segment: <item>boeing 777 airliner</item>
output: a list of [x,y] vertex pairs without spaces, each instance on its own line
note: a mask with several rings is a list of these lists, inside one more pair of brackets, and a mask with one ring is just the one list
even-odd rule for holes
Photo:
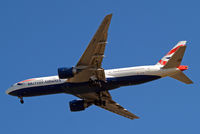
[[70,101],[69,106],[71,111],[80,111],[84,110],[90,106],[95,105],[130,119],[135,119],[140,118],[133,114],[124,108],[114,101],[113,101],[109,91],[118,88],[122,86],[126,86],[140,84],[168,76],[178,80],[184,83],[189,84],[194,83],[181,71],[187,70],[188,66],[180,65],[186,48],[186,41],[181,41],[166,54],[157,64],[153,65],[133,67],[114,69],[105,70],[101,67],[102,61],[104,57],[104,53],[107,41],[108,30],[112,16],[112,14],[108,14],[104,19],[90,42],[87,48],[76,65],[74,67],[66,68],[68,67],[58,68],[58,75],[54,76],[47,77],[33,78],[16,83],[5,92],[10,95],[19,97],[22,104],[24,104],[23,97],[27,97],[45,95],[51,94],[64,93],[71,94],[80,98],[81,99]]

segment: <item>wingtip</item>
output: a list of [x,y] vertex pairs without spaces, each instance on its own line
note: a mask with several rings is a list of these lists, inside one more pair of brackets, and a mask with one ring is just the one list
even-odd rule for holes
[[136,116],[135,119],[140,119],[140,117]]
[[139,119],[141,118],[135,115],[131,118],[130,119],[134,120],[135,119]]
[[109,13],[111,14],[107,14],[106,17],[112,17],[113,15],[113,13]]
[[136,116],[132,118],[128,118],[132,120],[139,119],[141,119],[137,116]]
[[189,82],[185,84],[194,84],[194,82],[192,81]]

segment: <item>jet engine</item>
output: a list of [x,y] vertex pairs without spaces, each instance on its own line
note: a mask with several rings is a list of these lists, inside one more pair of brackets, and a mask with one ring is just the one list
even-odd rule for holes
[[81,111],[86,110],[84,109],[88,107],[92,104],[88,104],[87,102],[84,101],[86,100],[73,100],[69,102],[70,110],[73,112],[77,111]]
[[58,68],[58,75],[60,79],[65,79],[73,77],[74,75],[78,73],[77,69],[74,67],[69,68],[65,67],[61,67],[63,68]]

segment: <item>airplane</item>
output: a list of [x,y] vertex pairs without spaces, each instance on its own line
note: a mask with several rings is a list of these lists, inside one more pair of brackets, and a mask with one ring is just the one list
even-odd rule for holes
[[121,106],[113,100],[109,92],[109,91],[123,86],[127,86],[140,84],[148,82],[169,76],[186,84],[190,84],[194,83],[182,72],[188,69],[189,66],[181,65],[182,58],[183,58],[186,47],[186,41],[181,41],[176,44],[158,63],[154,65],[131,67],[125,68],[111,69],[105,70],[102,67],[102,61],[104,57],[104,53],[107,42],[108,30],[111,20],[113,14],[108,14],[103,20],[101,24],[81,57],[76,65],[72,67],[64,67],[58,68],[58,75],[54,76],[35,78],[28,79],[14,84],[7,91],[6,89],[6,93],[13,96],[17,96],[22,104],[24,103],[23,97],[28,97],[61,93],[72,94],[80,99],[70,101],[69,105],[71,112],[82,111],[92,105],[95,105],[104,109],[125,117],[131,119],[138,119],[139,117],[129,111]]

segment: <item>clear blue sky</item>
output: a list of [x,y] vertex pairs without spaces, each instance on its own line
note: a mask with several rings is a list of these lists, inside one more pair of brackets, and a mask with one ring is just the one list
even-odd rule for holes
[[[49,0],[36,0],[32,1],[22,0],[7,0],[5,1],[0,1],[0,71],[1,76],[0,95],[0,134],[37,134],[44,133],[48,134],[63,133],[70,133],[77,134],[81,133],[94,134],[111,133],[120,134],[124,133],[155,134],[167,134],[172,133],[191,134],[199,134],[200,106],[199,74],[200,30],[200,2],[191,0],[136,0],[124,1],[94,0],[59,0],[55,1]],[[170,78],[165,78],[138,86],[122,87],[111,92],[114,100],[140,117],[141,119],[133,121],[93,106],[82,112],[72,113],[69,111],[68,102],[77,98],[71,95],[63,94],[25,98],[25,105],[20,105],[18,98],[6,95],[5,90],[11,85],[16,82],[33,77],[37,77],[53,75],[57,75],[57,68],[61,66],[71,66],[75,65],[81,55],[98,27],[104,16],[110,13],[114,13],[109,31],[108,43],[105,54],[106,56],[103,62],[103,68],[112,68],[132,66],[154,64],[164,55],[180,40],[188,40],[188,45],[184,59],[182,64],[189,65],[190,69],[185,72],[196,84],[190,85],[186,85],[180,82]]]

